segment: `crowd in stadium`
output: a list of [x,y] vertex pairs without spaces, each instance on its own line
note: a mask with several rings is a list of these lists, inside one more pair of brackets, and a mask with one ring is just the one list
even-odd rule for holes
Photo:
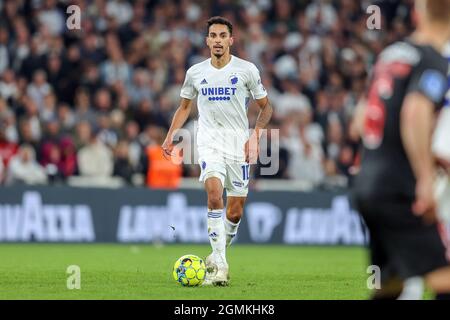
[[[270,128],[280,130],[280,168],[275,176],[262,176],[257,167],[252,174],[261,179],[277,178],[304,181],[318,187],[336,178],[343,178],[346,183],[350,177],[357,150],[350,124],[358,99],[365,90],[369,71],[377,55],[384,46],[408,34],[411,28],[409,8],[414,2],[410,0],[380,1],[383,17],[381,30],[370,30],[367,26],[368,15],[365,10],[372,1],[242,0],[190,1],[117,0],[73,1],[39,0],[0,0],[0,158],[0,179],[3,184],[23,183],[30,184],[64,183],[72,176],[96,178],[121,177],[125,183],[133,184],[135,174],[145,177],[142,182],[152,187],[151,168],[164,172],[164,168],[151,166],[159,159],[153,159],[151,149],[160,146],[179,102],[179,93],[188,67],[209,57],[209,49],[205,46],[206,22],[210,16],[221,15],[233,21],[235,42],[231,53],[256,64],[275,111]],[[81,14],[81,30],[68,30],[66,7],[78,4]],[[186,165],[172,174],[196,178],[199,172],[196,165]],[[253,106],[249,109],[250,127],[254,125],[259,110]],[[194,113],[187,127],[192,127],[196,117]]]

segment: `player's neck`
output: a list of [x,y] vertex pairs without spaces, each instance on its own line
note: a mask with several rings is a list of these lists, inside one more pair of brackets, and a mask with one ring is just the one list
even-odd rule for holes
[[448,41],[448,37],[447,37],[445,32],[442,32],[442,26],[436,24],[425,26],[413,33],[411,37],[416,43],[426,45],[430,45],[435,48],[438,52],[442,52],[444,48]]
[[231,60],[231,54],[228,52],[226,53],[220,57],[217,57],[214,55],[211,56],[211,63],[215,68],[220,69],[221,69],[227,65]]

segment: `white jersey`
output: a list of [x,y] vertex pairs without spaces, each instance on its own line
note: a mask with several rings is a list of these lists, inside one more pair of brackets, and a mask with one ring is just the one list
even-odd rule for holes
[[434,134],[433,141],[433,151],[435,155],[448,161],[450,161],[450,144],[449,140],[450,134],[450,42],[446,47],[444,54],[449,62],[448,87],[448,91],[447,93],[444,107],[440,114]]
[[215,68],[211,63],[211,58],[192,66],[187,72],[180,96],[191,100],[198,96],[197,102],[199,117],[198,121],[197,144],[199,153],[212,152],[223,157],[224,159],[234,161],[244,161],[244,146],[249,137],[249,126],[247,114],[248,103],[251,97],[255,99],[261,99],[267,96],[266,90],[262,85],[258,69],[254,64],[231,55],[231,60],[227,65],[220,69]]

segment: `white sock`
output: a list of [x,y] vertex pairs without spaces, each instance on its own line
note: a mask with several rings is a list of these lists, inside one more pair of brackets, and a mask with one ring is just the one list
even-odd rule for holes
[[213,253],[219,259],[218,263],[225,265],[227,264],[226,259],[226,237],[225,226],[222,218],[223,208],[218,210],[209,210],[208,215],[208,233]]
[[237,233],[237,231],[239,227],[240,221],[236,223],[230,222],[226,216],[224,219],[224,220],[226,235],[226,244],[227,248],[231,244]]
[[422,277],[418,276],[417,277],[413,277],[405,280],[404,283],[404,287],[402,292],[398,299],[399,300],[422,300],[425,288],[424,280]]

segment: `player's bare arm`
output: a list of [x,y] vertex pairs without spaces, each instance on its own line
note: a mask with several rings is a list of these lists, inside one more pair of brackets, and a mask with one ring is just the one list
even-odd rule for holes
[[190,114],[192,105],[192,100],[184,98],[182,98],[180,105],[176,111],[172,120],[170,128],[168,132],[165,140],[162,146],[165,155],[171,155],[174,147],[173,141],[173,137],[174,133],[184,125]]
[[416,190],[416,201],[413,207],[413,211],[419,215],[424,215],[430,222],[434,221],[435,217],[433,190],[433,178],[434,174],[433,157],[431,153],[430,144],[433,129],[434,117],[432,102],[423,95],[419,93],[411,93],[406,98],[401,113],[401,135],[403,143],[417,181]]
[[273,113],[273,109],[267,97],[263,97],[265,98],[255,100],[260,108],[260,111],[256,121],[255,129],[252,135],[245,145],[245,161],[251,164],[255,164],[257,160],[259,151],[259,140],[262,132],[261,131],[266,128],[269,123]]
[[273,113],[273,109],[267,97],[264,98],[256,100],[256,102],[260,108],[260,112],[256,121],[255,131],[259,132],[262,129],[266,128],[269,123]]

